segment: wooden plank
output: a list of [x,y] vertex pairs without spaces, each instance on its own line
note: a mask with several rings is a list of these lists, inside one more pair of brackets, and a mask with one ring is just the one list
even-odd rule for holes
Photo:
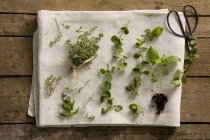
[[0,60],[1,58],[0,65],[0,75],[31,75],[32,73],[32,38],[24,37],[4,37],[0,38]]
[[[29,123],[34,122],[34,119],[29,118],[27,115],[27,110],[30,90],[31,78],[29,77],[9,77],[11,78],[5,77],[1,77],[0,80],[0,103],[2,104],[0,110],[0,123]],[[210,98],[209,94],[210,88],[210,78],[196,78],[190,77],[192,78],[188,78],[188,82],[185,86],[184,84],[182,99],[181,110],[181,122],[210,122]]]
[[106,139],[113,140],[119,139],[124,140],[131,140],[152,139],[191,139],[189,140],[196,139],[210,139],[210,124],[193,124],[195,125],[186,124],[180,125],[182,126],[178,128],[162,127],[97,127],[65,128],[38,128],[32,124],[13,124],[9,125],[0,125],[0,139],[6,140],[21,139],[34,139],[57,140],[61,139],[64,140],[72,139],[81,140],[108,140]]
[[[31,75],[32,73],[32,38],[28,37],[0,37],[0,60],[1,58],[0,65],[0,75]],[[192,66],[189,70],[187,74],[189,76],[210,76],[210,40],[207,38],[199,38],[198,41],[199,51],[200,57]]]
[[37,27],[36,26],[36,15],[17,14],[0,14],[0,35],[11,36],[32,36]]
[[[18,14],[0,14],[0,35],[3,36],[32,36],[37,27],[36,16],[36,15]],[[195,32],[195,35],[199,37],[210,37],[210,24],[206,24],[209,23],[210,23],[210,17],[199,17],[199,21],[198,26]],[[194,18],[192,17],[188,18],[190,19],[191,27],[193,24]]]
[[8,1],[0,1],[0,12],[9,13],[36,13],[38,9],[39,11],[40,9],[57,10],[97,10],[95,11],[102,10],[122,10],[143,9],[156,9],[167,8],[181,11],[184,5],[190,4],[196,7],[197,10],[199,14],[205,15],[209,15],[210,13],[209,8],[210,10],[210,1],[208,0],[196,0],[192,1],[186,0],[175,0],[177,1],[171,0],[166,1],[162,0],[141,0],[143,1],[135,0],[102,0],[104,1],[98,0],[85,0],[87,1],[79,0],[61,0],[57,1],[47,0],[38,0],[34,1],[30,0],[12,0]]

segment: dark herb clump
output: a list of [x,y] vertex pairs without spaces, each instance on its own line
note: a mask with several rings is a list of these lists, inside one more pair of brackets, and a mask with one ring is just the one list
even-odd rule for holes
[[163,111],[168,100],[167,96],[162,93],[158,93],[160,94],[154,94],[152,98],[152,101],[155,103],[157,112],[156,113],[156,114],[160,114],[161,111]]

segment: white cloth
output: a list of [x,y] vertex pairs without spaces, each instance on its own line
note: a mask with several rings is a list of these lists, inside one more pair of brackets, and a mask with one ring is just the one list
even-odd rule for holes
[[[180,110],[181,92],[182,86],[175,88],[171,82],[176,70],[183,68],[184,52],[184,47],[185,43],[183,38],[176,37],[168,29],[166,23],[166,16],[169,10],[165,9],[166,10],[146,10],[124,11],[46,11],[44,10],[38,11],[38,15],[37,19],[38,23],[38,31],[34,34],[33,43],[33,75],[32,86],[29,104],[28,115],[36,117],[36,124],[40,127],[56,127],[108,125],[146,125],[169,126],[180,126]],[[139,90],[139,95],[134,99],[129,98],[129,93],[124,88],[132,79],[132,69],[137,63],[132,56],[134,52],[136,52],[134,45],[137,37],[140,38],[146,28],[153,28],[157,26],[165,27],[162,35],[150,43],[148,41],[145,45],[146,47],[153,46],[159,51],[161,55],[174,55],[180,57],[181,61],[175,66],[171,70],[169,75],[163,77],[163,83],[162,92],[168,96],[168,101],[165,107],[165,109],[156,120],[156,109],[149,107],[151,102],[152,95],[155,93],[150,90],[155,90],[149,76],[142,76],[142,84]],[[99,68],[106,68],[107,64],[112,62],[112,58],[113,44],[110,40],[111,36],[118,33],[120,28],[129,22],[130,34],[123,36],[124,40],[123,45],[124,53],[129,57],[128,62],[128,66],[124,73],[115,73],[113,76],[113,80],[111,92],[119,104],[125,108],[120,112],[111,111],[104,115],[101,115],[101,108],[105,105],[100,103],[100,86],[102,82],[102,78],[98,73]],[[64,61],[68,55],[68,51],[64,44],[68,37],[75,41],[75,30],[79,28],[81,25],[88,29],[94,26],[98,26],[96,32],[97,34],[102,32],[104,36],[99,43],[100,47],[98,57],[93,60],[92,64],[83,67],[79,72],[79,80],[77,81],[73,79],[71,74],[69,71],[70,66],[68,62]],[[61,106],[62,102],[61,97],[61,93],[65,85],[69,85],[75,87],[81,87],[87,80],[91,80],[81,93],[72,96],[75,101],[75,107],[79,107],[94,93],[93,101],[87,105],[87,111],[95,116],[95,120],[91,121],[84,117],[81,112],[72,117],[63,118],[59,114],[62,110]],[[47,77],[51,75],[63,77],[52,96],[47,97],[44,88],[44,83]],[[58,41],[54,47],[49,46],[50,41],[54,39],[58,32],[54,19],[55,17],[60,25],[65,22],[71,26],[68,30],[59,26],[63,36],[59,42]],[[129,103],[136,103],[143,107],[144,113],[135,118],[128,109]],[[179,27],[174,16],[171,19],[171,23],[174,29],[179,31]],[[184,24],[184,18],[182,13],[179,13],[183,22]]]

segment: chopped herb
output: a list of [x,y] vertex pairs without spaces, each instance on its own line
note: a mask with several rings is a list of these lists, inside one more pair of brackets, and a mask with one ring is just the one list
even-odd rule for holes
[[163,28],[159,26],[157,27],[156,27],[153,29],[145,29],[145,31],[143,31],[147,34],[145,35],[146,37],[147,38],[151,41],[156,37],[160,36],[160,34],[161,36],[163,32]]
[[60,80],[61,80],[61,77],[56,77],[52,75],[48,77],[47,78],[45,81],[45,89],[47,93],[48,96],[51,96],[55,90],[57,85],[58,85]]
[[175,87],[180,87],[181,83],[181,82],[186,83],[187,81],[187,79],[185,75],[183,70],[177,70],[177,72],[172,82],[173,83]]
[[152,101],[155,103],[157,112],[156,113],[156,114],[160,114],[160,112],[164,110],[165,106],[165,104],[166,104],[168,100],[167,96],[162,93],[158,94],[154,94],[152,98]]
[[76,109],[74,109],[75,100],[71,100],[71,97],[66,95],[62,98],[63,102],[62,107],[63,108],[63,112],[60,113],[61,115],[66,117],[70,117],[78,113],[79,109],[79,107]]
[[133,103],[134,104],[130,104],[129,107],[129,108],[133,114],[139,114],[143,112],[141,107],[140,106],[140,105]]
[[77,39],[76,43],[71,43],[71,40],[67,40],[66,44],[69,49],[69,57],[71,60],[72,68],[74,69],[78,69],[85,64],[91,61],[97,56],[98,50],[100,46],[96,44],[102,39],[103,35],[101,32],[97,37],[92,36],[92,33],[96,30],[97,26],[95,26],[88,31],[81,31],[82,29],[82,28],[76,31],[76,32],[82,32],[80,33],[79,33]]

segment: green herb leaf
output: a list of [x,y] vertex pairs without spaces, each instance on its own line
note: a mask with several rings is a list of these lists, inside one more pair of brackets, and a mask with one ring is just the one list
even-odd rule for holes
[[117,105],[114,107],[116,112],[120,112],[123,108],[121,105]]
[[151,47],[150,47],[148,51],[148,52],[147,56],[148,55],[149,62],[153,64],[153,65],[156,64],[160,63],[161,62],[159,53],[157,52],[155,48]]
[[143,112],[140,106],[140,105],[134,103],[132,104],[131,105],[130,103],[129,108],[133,114],[139,114]]
[[128,25],[125,26],[120,28],[124,33],[125,34],[129,34],[129,32]]
[[163,32],[163,28],[159,26],[153,29],[154,30],[149,29],[145,29],[146,36],[145,34],[145,36],[151,41],[156,37],[160,36],[160,34],[161,36]]
[[106,72],[106,70],[104,69],[100,69],[100,73],[104,75]]
[[179,61],[181,61],[181,59],[179,57],[175,56],[165,56],[161,58],[161,62],[166,63],[171,63]]

